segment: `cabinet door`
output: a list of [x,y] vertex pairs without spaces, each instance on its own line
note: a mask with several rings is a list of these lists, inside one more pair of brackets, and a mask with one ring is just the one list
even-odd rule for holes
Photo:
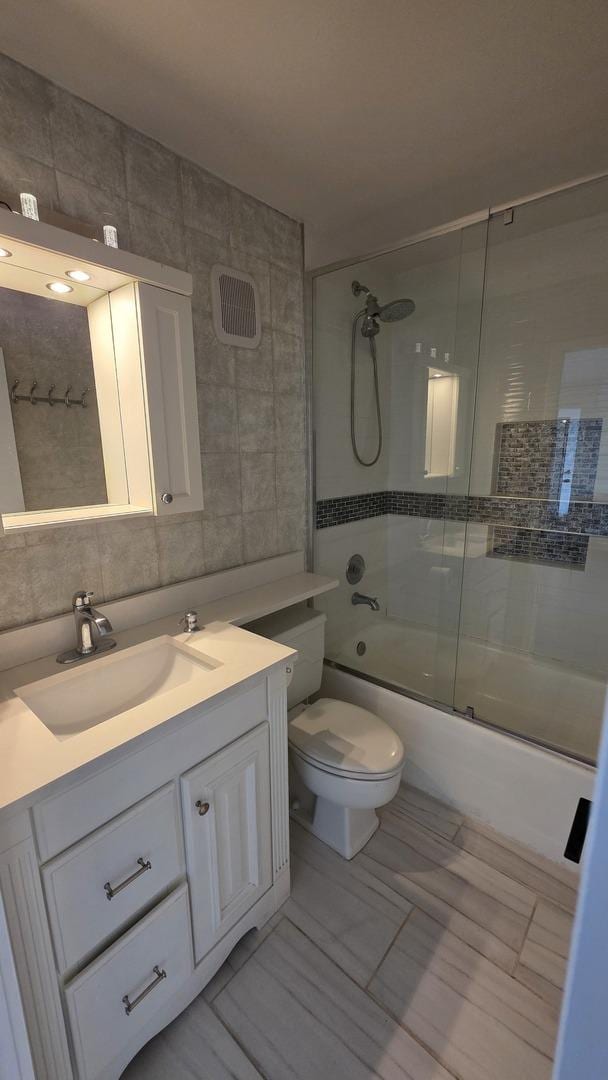
[[264,724],[182,776],[182,786],[187,866],[189,875],[196,961],[201,959],[272,884],[269,749],[268,725]]
[[138,282],[137,291],[139,326],[144,362],[147,408],[153,479],[154,512],[159,516],[203,509],[202,481],[191,307],[190,298]]

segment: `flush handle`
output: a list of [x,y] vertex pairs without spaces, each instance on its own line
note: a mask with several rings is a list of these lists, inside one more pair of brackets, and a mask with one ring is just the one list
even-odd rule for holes
[[140,868],[117,885],[113,887],[110,882],[105,882],[104,887],[108,901],[110,900],[130,884],[140,877],[144,873],[152,868],[150,861],[140,857],[136,860],[139,867]]

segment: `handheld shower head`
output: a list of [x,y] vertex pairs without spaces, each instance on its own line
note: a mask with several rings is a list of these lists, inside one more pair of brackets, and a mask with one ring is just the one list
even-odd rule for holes
[[389,323],[399,321],[411,315],[415,310],[415,303],[410,299],[406,299],[402,298],[389,302],[381,307],[378,316],[381,321]]

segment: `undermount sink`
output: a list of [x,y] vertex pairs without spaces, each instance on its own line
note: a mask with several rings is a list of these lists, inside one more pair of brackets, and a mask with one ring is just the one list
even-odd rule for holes
[[16,689],[15,693],[59,740],[68,739],[128,710],[186,686],[195,691],[199,683],[203,692],[208,673],[220,666],[220,662],[202,654],[196,654],[170,637],[163,637],[130,648],[118,653],[89,661],[80,667]]

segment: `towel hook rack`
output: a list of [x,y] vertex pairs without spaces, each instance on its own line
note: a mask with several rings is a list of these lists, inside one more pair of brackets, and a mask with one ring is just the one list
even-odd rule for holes
[[39,384],[36,379],[32,381],[29,394],[18,394],[17,390],[20,384],[20,380],[16,379],[11,386],[10,399],[12,403],[27,402],[33,405],[44,403],[51,406],[62,404],[69,408],[75,407],[88,408],[88,403],[86,399],[90,391],[89,385],[83,389],[79,398],[71,397],[72,385],[67,386],[65,393],[62,397],[54,396],[55,384],[51,385],[46,395],[37,395],[35,392]]

